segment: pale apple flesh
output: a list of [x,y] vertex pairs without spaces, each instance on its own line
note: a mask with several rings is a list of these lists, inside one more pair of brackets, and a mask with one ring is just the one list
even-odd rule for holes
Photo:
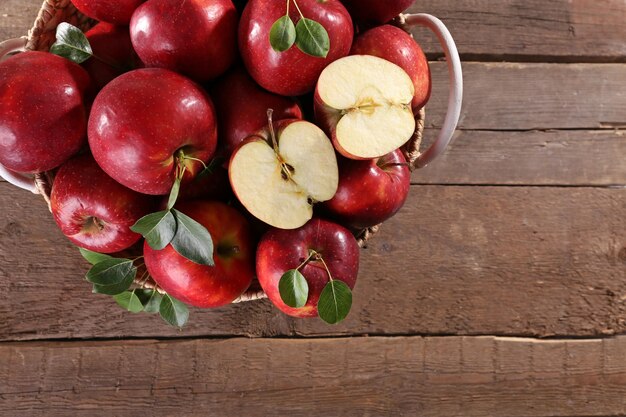
[[286,121],[278,125],[276,136],[276,149],[268,131],[247,139],[233,154],[229,169],[231,185],[237,197],[249,212],[262,221],[272,226],[283,229],[294,229],[303,225],[313,217],[313,203],[330,200],[334,195],[338,186],[338,169],[336,157],[331,142],[321,129],[311,123],[303,121]]
[[340,59],[329,65],[320,76],[316,92],[316,117],[320,123],[331,135],[335,146],[342,155],[354,159],[368,159],[380,157],[400,147],[410,139],[415,129],[415,121],[411,106],[414,94],[414,85],[408,74],[400,67],[381,58],[363,55],[355,55]]

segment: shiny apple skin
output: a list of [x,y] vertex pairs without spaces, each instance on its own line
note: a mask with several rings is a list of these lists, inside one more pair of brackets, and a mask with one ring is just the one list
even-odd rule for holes
[[379,57],[398,65],[407,72],[414,84],[415,92],[412,104],[412,108],[415,114],[427,103],[430,97],[432,84],[431,79],[431,74],[427,58],[421,48],[411,36],[403,30],[397,27],[389,25],[383,25],[369,30],[358,35],[355,40],[350,55],[370,55]]
[[[108,175],[127,187],[144,194],[161,195],[168,194],[175,180],[176,153],[182,148],[186,155],[206,162],[214,155],[217,142],[217,123],[212,101],[200,87],[189,79],[168,70],[151,68],[131,71],[115,79],[102,90],[95,100],[89,121],[88,133],[90,146],[95,159]],[[188,182],[204,167],[198,162],[187,160],[184,182]]]
[[188,76],[199,82],[209,81],[224,73],[234,62],[237,56],[237,34],[238,14],[231,0],[148,0],[134,13],[130,26],[132,43],[140,58],[147,67],[156,67],[169,69]]
[[[286,96],[298,96],[312,91],[323,69],[334,61],[348,54],[353,40],[354,30],[351,18],[344,6],[337,0],[299,0],[298,4],[305,17],[315,20],[324,26],[330,37],[330,50],[326,58],[313,57],[302,52],[295,46],[284,52],[277,52],[270,46],[269,35],[271,27],[277,19],[286,13],[286,2],[273,0],[250,0],[244,10],[239,25],[239,46],[243,60],[249,73],[256,82],[264,88],[274,93]],[[301,18],[293,4],[290,8],[290,15],[295,24]]]
[[[73,158],[61,166],[55,177],[51,195],[51,208],[54,219],[64,234],[77,246],[101,253],[115,253],[129,248],[142,237],[129,229],[140,218],[154,210],[156,200],[128,189],[109,177],[97,164],[90,154],[85,154]],[[97,220],[99,227],[91,220]]]
[[243,68],[238,68],[225,75],[211,90],[211,96],[214,101],[218,118],[219,132],[219,142],[224,151],[222,156],[229,158],[234,150],[249,136],[266,126],[268,122],[267,109],[273,109],[273,120],[290,119],[302,119],[302,111],[298,104],[292,99],[270,93],[259,87]]
[[82,64],[89,74],[96,88],[99,90],[111,81],[126,72],[142,66],[141,62],[134,51],[130,38],[128,27],[124,26],[118,26],[104,22],[100,22],[85,34],[92,48],[94,55],[102,59],[91,58]]
[[0,164],[14,171],[31,173],[51,170],[59,166],[80,150],[85,143],[87,126],[87,112],[85,108],[85,95],[90,87],[90,79],[86,71],[78,65],[58,56],[42,52],[24,52],[10,58],[0,64]]
[[361,26],[366,27],[374,25],[380,25],[389,22],[410,7],[414,2],[414,0],[341,0],[342,2],[350,12],[354,20]]
[[75,7],[85,15],[94,19],[101,21],[119,25],[128,25],[135,9],[141,5],[145,0],[71,0]]
[[338,191],[332,199],[323,203],[321,207],[333,217],[342,223],[357,228],[367,228],[381,223],[395,215],[405,203],[410,189],[410,172],[405,158],[399,149],[380,158],[360,161],[343,158],[339,158],[339,184]]
[[213,239],[215,250],[215,266],[199,265],[178,254],[171,245],[157,252],[144,243],[144,252],[145,262],[150,274],[162,289],[175,298],[190,305],[203,308],[214,308],[229,304],[243,293],[250,285],[255,274],[254,265],[254,247],[249,226],[243,215],[233,208],[223,203],[217,202],[198,201],[180,204],[177,209],[194,219],[207,228]]
[[351,289],[355,287],[359,266],[359,247],[353,235],[344,227],[326,220],[314,218],[299,229],[289,230],[272,229],[263,236],[258,246],[256,265],[258,280],[271,301],[279,310],[291,316],[304,318],[318,316],[317,305],[322,290],[329,281],[328,275],[321,261],[313,260],[299,270],[307,280],[309,288],[309,295],[306,305],[301,308],[292,308],[283,303],[278,287],[282,275],[289,270],[297,268],[309,255],[309,250],[314,250],[321,254],[329,269],[334,279],[344,281]]

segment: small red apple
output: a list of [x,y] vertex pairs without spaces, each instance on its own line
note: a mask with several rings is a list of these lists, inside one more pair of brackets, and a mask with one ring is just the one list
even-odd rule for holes
[[369,30],[361,34],[356,38],[351,51],[351,55],[373,55],[394,63],[404,69],[413,82],[415,89],[412,105],[415,114],[427,103],[431,93],[431,74],[427,58],[421,48],[411,36],[403,30],[397,27],[389,25],[383,25]]
[[410,189],[410,171],[401,150],[397,150],[378,159],[360,161],[343,158],[339,158],[339,184],[338,191],[332,199],[322,204],[323,208],[329,212],[343,224],[347,224],[356,228],[364,228],[373,226],[381,223],[393,216],[404,205]]
[[146,66],[164,68],[186,75],[200,82],[208,81],[224,73],[235,61],[237,54],[237,30],[238,14],[231,0],[147,0],[134,14],[130,25],[131,39],[137,53]]
[[196,201],[181,204],[176,208],[203,225],[213,238],[215,266],[199,265],[183,257],[170,245],[159,251],[153,249],[146,243],[144,247],[145,262],[150,274],[160,287],[173,297],[185,303],[198,307],[206,308],[219,307],[230,303],[243,293],[250,285],[255,274],[254,265],[254,248],[248,223],[237,210],[223,203],[217,202]]
[[62,165],[55,177],[51,195],[51,208],[54,219],[65,235],[77,246],[101,253],[115,253],[129,248],[142,237],[135,233],[129,229],[136,221],[153,210],[155,206],[155,200],[126,188],[108,176],[97,164],[90,154],[85,154],[74,158]]
[[[244,10],[239,24],[239,46],[243,60],[252,78],[265,89],[281,95],[290,96],[302,95],[313,90],[320,74],[326,66],[337,59],[347,55],[352,43],[354,32],[351,18],[344,6],[337,0],[298,0],[298,4],[304,16],[321,24],[327,30],[330,40],[330,49],[326,58],[314,57],[306,54],[294,46],[283,52],[277,52],[272,48],[269,38],[270,30],[275,21],[286,14],[286,2],[274,0],[250,0]],[[291,18],[295,24],[301,19],[296,7],[291,6],[289,13]]]
[[201,163],[186,156],[207,162],[215,152],[217,140],[217,127],[213,105],[207,94],[196,84],[183,76],[167,70],[154,68],[134,70],[119,77],[107,85],[96,98],[89,121],[89,143],[94,157],[105,172],[122,184],[138,192],[155,195],[168,194],[175,180],[177,167],[182,164],[186,167],[185,182],[189,181],[203,168]]
[[80,150],[85,142],[87,122],[87,112],[85,108],[85,95],[90,85],[90,80],[86,71],[78,65],[58,56],[42,52],[24,52],[10,58],[0,64],[0,164],[11,170],[19,172],[39,172],[51,170],[59,166]]
[[94,19],[101,21],[119,25],[126,25],[130,22],[132,15],[136,8],[140,6],[145,0],[71,0],[75,7],[85,15]]
[[233,151],[245,139],[267,125],[267,109],[273,109],[274,120],[289,119],[302,119],[302,112],[298,104],[292,99],[270,93],[260,88],[250,77],[243,68],[237,68],[219,80],[210,92],[215,104],[219,128],[219,141],[224,150],[223,156],[229,159]]
[[94,56],[82,65],[88,72],[97,88],[101,89],[108,83],[122,74],[138,67],[142,65],[134,50],[131,42],[128,28],[124,26],[118,26],[103,22],[96,25],[85,34],[92,48]]
[[257,276],[262,287],[274,305],[286,314],[296,317],[317,317],[317,305],[321,292],[329,281],[329,276],[321,260],[313,258],[299,270],[304,276],[309,286],[309,294],[305,306],[300,308],[293,308],[286,305],[282,300],[279,290],[279,283],[281,278],[287,271],[295,269],[307,259],[312,251],[318,252],[329,269],[333,278],[345,282],[352,290],[356,282],[359,266],[359,247],[353,235],[345,228],[329,221],[315,218],[310,221],[299,229],[291,230],[274,229],[266,233],[261,240],[258,247],[256,264]]
[[349,11],[355,21],[360,24],[366,26],[383,24],[388,22],[404,11],[414,3],[414,0],[341,0]]

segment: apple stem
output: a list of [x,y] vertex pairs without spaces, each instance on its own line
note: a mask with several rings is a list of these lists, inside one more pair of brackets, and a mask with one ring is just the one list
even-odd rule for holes
[[270,132],[270,134],[274,149],[277,154],[278,154],[278,145],[275,132],[274,130],[273,119],[273,108],[272,110],[271,108],[267,110],[268,125]]

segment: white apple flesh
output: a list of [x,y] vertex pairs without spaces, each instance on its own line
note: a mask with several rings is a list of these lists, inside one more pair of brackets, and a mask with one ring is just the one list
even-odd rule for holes
[[315,107],[316,119],[322,127],[332,138],[333,143],[338,152],[351,159],[368,159],[377,158],[396,150],[408,141],[415,131],[415,121],[411,106],[414,93],[414,86],[410,77],[401,67],[378,57],[363,55],[353,55],[338,60],[326,67],[319,78],[315,95]]
[[294,229],[300,227],[313,217],[313,203],[330,200],[338,189],[338,168],[336,156],[331,142],[321,129],[309,122],[298,120],[284,120],[277,123],[274,139],[272,136],[272,126],[265,129],[243,142],[233,153],[229,167],[231,185],[236,196],[249,212],[260,220],[272,226],[282,229]]

